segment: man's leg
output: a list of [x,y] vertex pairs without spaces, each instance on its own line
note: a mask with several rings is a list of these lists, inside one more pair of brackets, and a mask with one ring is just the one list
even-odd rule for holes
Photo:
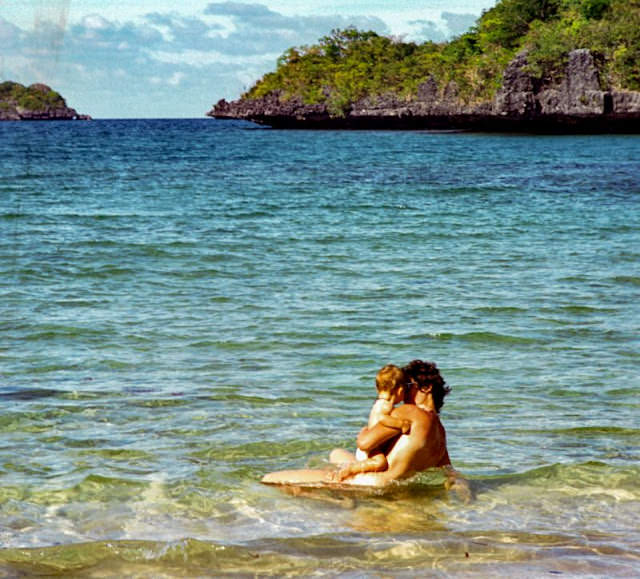
[[291,484],[314,483],[325,483],[329,471],[321,469],[302,469],[300,470],[288,470],[269,473],[263,477],[261,482],[267,484]]

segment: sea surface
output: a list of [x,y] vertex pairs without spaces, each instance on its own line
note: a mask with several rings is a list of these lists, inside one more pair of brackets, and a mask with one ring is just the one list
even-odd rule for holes
[[[289,132],[205,119],[0,123],[0,576],[131,577],[287,576],[366,577],[631,577],[640,573],[640,136],[545,136],[423,132]],[[375,396],[374,375],[384,363],[404,364],[415,358],[436,361],[451,389],[441,413],[454,466],[469,480],[474,499],[467,503],[445,490],[440,472],[428,472],[385,490],[289,490],[260,485],[261,475],[273,470],[325,466],[331,448],[352,448]]]

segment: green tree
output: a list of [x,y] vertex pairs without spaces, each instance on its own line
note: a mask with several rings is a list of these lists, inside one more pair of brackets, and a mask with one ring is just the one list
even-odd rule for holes
[[276,70],[265,75],[243,96],[249,99],[276,93],[280,99],[300,98],[305,104],[324,103],[333,115],[344,115],[357,99],[391,93],[404,100],[414,98],[420,85],[428,78],[433,78],[441,90],[451,82],[457,83],[459,97],[470,102],[490,100],[501,84],[504,69],[518,51],[527,49],[531,71],[543,81],[550,81],[564,73],[569,51],[578,48],[588,48],[595,54],[603,84],[616,88],[636,89],[640,87],[640,0],[501,0],[492,8],[484,12],[472,29],[447,43],[426,42],[418,44],[385,37],[371,31],[359,31],[353,28],[334,30],[314,45],[288,49],[278,60]]

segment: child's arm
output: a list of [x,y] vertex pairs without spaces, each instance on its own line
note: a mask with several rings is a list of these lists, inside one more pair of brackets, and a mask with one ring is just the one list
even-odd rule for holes
[[387,427],[399,430],[402,434],[406,434],[410,432],[411,422],[407,420],[394,417],[389,415],[387,416],[383,416],[378,422],[382,424]]
[[377,423],[378,423],[383,416],[388,416],[393,408],[393,404],[391,400],[386,398],[380,395],[375,401],[372,406],[369,417],[368,424],[368,428],[372,428]]

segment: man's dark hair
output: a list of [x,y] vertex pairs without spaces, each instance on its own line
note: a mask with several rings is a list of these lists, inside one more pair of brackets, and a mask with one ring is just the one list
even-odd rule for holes
[[444,397],[452,390],[446,384],[439,371],[435,363],[418,360],[413,360],[403,368],[407,376],[409,383],[412,379],[420,389],[432,387],[432,396],[438,414],[444,402]]

